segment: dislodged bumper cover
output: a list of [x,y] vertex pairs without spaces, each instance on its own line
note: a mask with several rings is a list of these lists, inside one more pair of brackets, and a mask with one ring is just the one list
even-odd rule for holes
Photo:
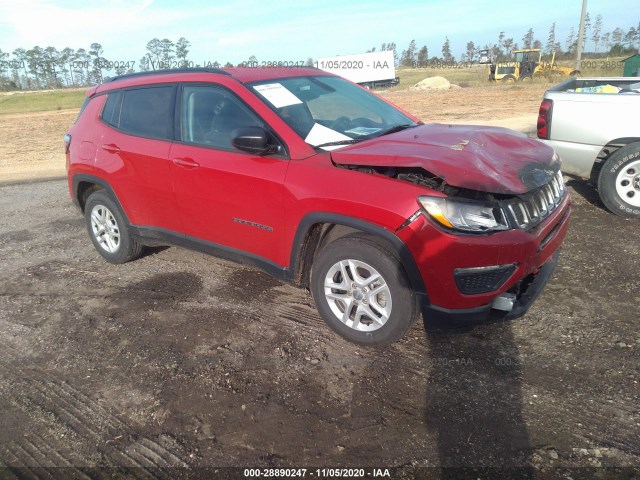
[[551,148],[523,134],[506,128],[462,125],[429,124],[419,126],[336,150],[331,152],[332,159],[336,164],[378,167],[399,167],[420,168],[444,180],[448,185],[491,193],[519,195],[545,185],[560,168],[560,161]]

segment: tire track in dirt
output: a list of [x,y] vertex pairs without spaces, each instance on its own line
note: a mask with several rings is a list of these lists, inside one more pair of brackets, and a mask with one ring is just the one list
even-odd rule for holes
[[[38,368],[25,368],[20,365],[18,352],[11,345],[6,345],[2,355],[4,363],[11,368],[4,371],[5,383],[19,388],[23,396],[12,403],[25,412],[39,411],[53,415],[56,422],[73,431],[81,440],[84,445],[95,446],[96,450],[110,466],[136,467],[132,472],[141,478],[171,478],[159,469],[171,467],[189,467],[179,456],[151,439],[137,436],[134,429],[118,418],[112,411],[93,400],[73,386]],[[56,466],[70,466],[88,461],[62,450],[54,450],[38,434],[19,443],[12,442],[7,451],[15,458],[7,463],[11,465],[45,467]]]
[[[13,455],[14,460],[12,463],[17,467],[7,467],[10,471],[13,469],[14,478],[25,478],[25,473],[29,473],[33,478],[62,480],[73,479],[91,480],[97,478],[95,475],[91,476],[74,466],[64,457],[54,450],[47,447],[47,444],[41,436],[31,435],[25,438],[21,444],[13,442],[7,447],[7,451]],[[60,464],[53,464],[51,460],[52,455],[56,457]]]
[[262,315],[263,322],[275,326],[282,325],[282,319],[307,327],[321,333],[322,329],[328,328],[324,321],[320,318],[315,308],[307,303],[297,302],[292,302],[290,295],[283,294],[274,299],[274,301],[270,308],[276,315]]
[[44,468],[55,468],[64,467],[64,472],[59,478],[67,478],[71,476],[74,478],[91,480],[92,477],[83,472],[72,464],[73,461],[79,462],[80,458],[69,459],[62,455],[56,450],[49,447],[49,443],[37,433],[30,433],[29,436],[25,436],[22,445],[13,444],[19,449],[26,452],[30,452],[32,458],[35,462],[34,464]]

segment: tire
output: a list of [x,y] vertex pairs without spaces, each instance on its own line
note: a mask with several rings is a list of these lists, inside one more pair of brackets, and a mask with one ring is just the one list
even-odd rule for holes
[[621,216],[633,218],[640,218],[640,143],[635,143],[619,149],[613,153],[603,166],[598,178],[598,190],[601,198],[606,207],[613,213]]
[[579,70],[574,70],[569,73],[570,78],[571,77],[577,77],[581,76],[581,71]]
[[92,242],[97,251],[110,263],[119,264],[128,262],[138,258],[142,255],[144,247],[131,236],[123,214],[119,206],[105,190],[99,190],[90,195],[85,205],[85,220],[88,232]]
[[525,83],[530,83],[532,80],[532,76],[530,75],[526,75],[520,78],[520,82]]
[[398,259],[386,246],[365,235],[355,234],[340,238],[329,244],[319,253],[313,264],[311,276],[311,291],[320,315],[331,328],[345,339],[358,344],[367,345],[387,345],[399,339],[415,322],[419,311],[417,298]]
[[508,74],[510,75],[506,75],[500,80],[504,83],[507,83],[512,84],[516,82],[516,79],[514,75],[512,75]]

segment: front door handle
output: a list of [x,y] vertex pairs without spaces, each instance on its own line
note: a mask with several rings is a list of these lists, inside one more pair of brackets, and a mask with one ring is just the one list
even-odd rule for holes
[[120,151],[120,149],[117,145],[113,144],[103,144],[102,147],[102,149],[112,153],[116,153]]
[[174,164],[185,168],[190,169],[196,168],[200,166],[196,161],[191,158],[187,157],[183,158],[175,158],[172,160]]

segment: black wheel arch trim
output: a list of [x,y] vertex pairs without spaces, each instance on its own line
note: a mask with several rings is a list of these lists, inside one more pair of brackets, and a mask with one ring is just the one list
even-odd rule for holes
[[109,192],[120,209],[127,225],[131,225],[127,215],[117,195],[109,183],[102,178],[86,174],[79,173],[74,175],[72,180],[73,190],[73,199],[76,204],[82,208],[83,207],[79,204],[78,193],[78,187],[80,183],[85,182],[99,185]]
[[290,255],[290,264],[289,273],[293,275],[298,271],[301,251],[308,233],[314,224],[332,224],[350,227],[383,239],[390,245],[398,256],[406,272],[412,288],[419,295],[424,297],[428,301],[425,285],[417,265],[411,253],[402,240],[389,230],[361,219],[328,212],[313,212],[304,216],[298,225]]

